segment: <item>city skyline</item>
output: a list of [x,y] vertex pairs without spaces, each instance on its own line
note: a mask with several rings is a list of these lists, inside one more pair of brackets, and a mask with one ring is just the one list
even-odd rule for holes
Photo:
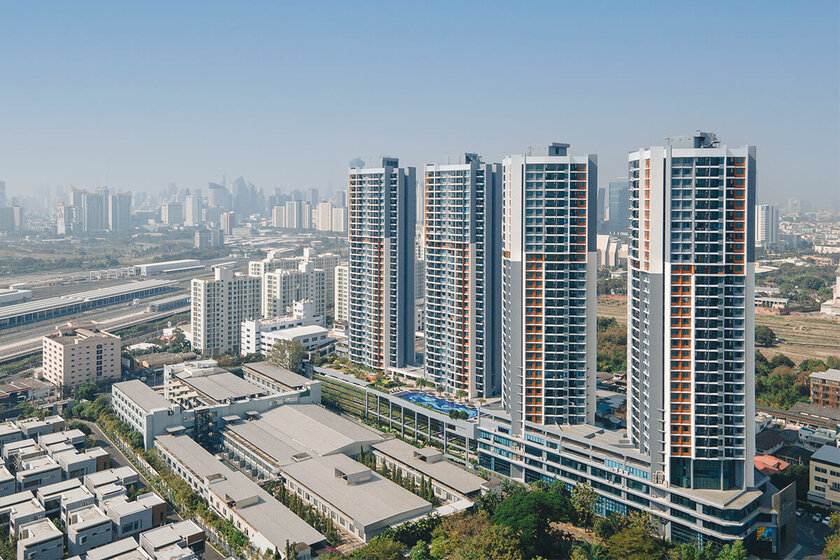
[[[347,162],[360,155],[366,162],[389,154],[416,168],[473,150],[492,162],[560,137],[573,138],[581,150],[600,154],[600,187],[625,173],[627,155],[642,145],[662,144],[665,136],[692,130],[715,130],[733,145],[757,144],[764,162],[759,203],[779,202],[795,189],[799,197],[835,206],[840,192],[838,82],[837,4],[825,1],[804,13],[793,6],[708,4],[679,18],[660,6],[562,7],[564,17],[573,16],[578,25],[562,29],[566,42],[592,62],[579,68],[576,81],[542,69],[551,67],[557,36],[551,26],[561,8],[546,4],[531,12],[518,13],[519,25],[507,28],[507,12],[471,4],[446,7],[447,21],[471,17],[469,29],[440,20],[441,11],[417,6],[387,11],[330,4],[335,17],[323,19],[295,7],[269,8],[247,14],[214,4],[137,13],[125,7],[74,7],[75,27],[67,27],[65,8],[56,4],[49,14],[21,5],[7,11],[10,28],[1,41],[20,55],[5,62],[4,136],[0,137],[0,174],[7,183],[10,197],[57,185],[159,192],[172,181],[182,188],[205,188],[208,180],[241,175],[265,189],[319,187],[324,194],[346,187]],[[734,88],[695,86],[691,75],[735,76],[747,64],[752,72]],[[360,70],[388,66],[392,71],[372,78],[375,88],[353,88],[351,82]],[[403,127],[366,126],[382,109],[403,117]],[[782,155],[792,150],[806,155],[812,163],[793,169]],[[449,86],[440,89],[422,76],[432,66]],[[644,52],[656,53],[658,72],[645,71]],[[641,36],[633,31],[643,24],[659,25],[658,33]],[[382,30],[363,39],[350,31],[360,26]],[[423,41],[428,28],[437,28],[438,41]],[[539,80],[540,88],[522,87],[529,75]],[[682,39],[703,32],[703,45]],[[510,104],[521,108],[514,114],[501,110]],[[438,132],[458,130],[442,142]],[[470,56],[482,64],[463,65]]]

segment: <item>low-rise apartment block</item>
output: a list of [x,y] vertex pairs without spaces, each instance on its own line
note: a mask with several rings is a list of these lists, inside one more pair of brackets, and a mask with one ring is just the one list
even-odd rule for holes
[[810,461],[810,475],[808,497],[809,501],[828,507],[834,510],[840,510],[840,448],[832,445],[825,445],[812,455]]
[[43,378],[56,386],[74,387],[88,382],[98,382],[121,377],[121,337],[99,330],[91,325],[85,325],[68,323],[67,327],[59,327],[55,333],[43,337]]
[[107,544],[112,540],[112,521],[98,506],[88,505],[74,510],[69,515],[66,523],[67,537],[67,550],[69,555],[81,555],[93,548]]
[[48,519],[41,519],[25,525],[20,529],[17,544],[17,560],[60,560],[64,553],[64,534]]
[[114,540],[135,536],[147,530],[161,525],[165,522],[167,507],[166,503],[159,495],[152,493],[148,493],[139,496],[133,501],[129,501],[125,495],[101,501],[99,505],[112,522],[112,531]]
[[823,406],[836,409],[840,409],[840,370],[836,369],[830,369],[824,372],[814,372],[809,375],[811,398],[810,403],[813,405]]

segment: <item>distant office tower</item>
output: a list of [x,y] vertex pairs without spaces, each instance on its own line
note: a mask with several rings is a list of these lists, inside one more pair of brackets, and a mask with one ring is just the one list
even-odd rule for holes
[[195,248],[200,249],[220,248],[224,246],[224,233],[221,229],[215,228],[208,229],[202,229],[195,232]]
[[211,182],[208,186],[208,206],[215,207],[225,210],[229,210],[231,207],[231,196],[229,191],[222,185]]
[[236,228],[236,220],[234,212],[226,212],[221,214],[220,219],[221,230],[223,231],[225,235],[232,235],[232,231],[235,226]]
[[471,398],[486,398],[498,394],[501,383],[500,318],[501,274],[501,166],[497,164],[484,164],[476,154],[466,154],[463,164],[431,165],[425,167],[425,214],[424,230],[425,260],[415,264],[419,270],[425,266],[425,288],[414,295],[417,299],[425,298],[424,338],[425,342],[425,377],[437,385],[443,385],[448,393],[465,390]]
[[14,227],[15,231],[19,231],[23,230],[25,225],[24,208],[16,204],[12,206],[13,218]]
[[105,213],[105,202],[101,193],[91,193],[86,191],[82,193],[82,227],[85,232],[100,232],[106,230],[106,222],[102,220]]
[[102,228],[106,230],[109,229],[109,214],[110,192],[108,186],[106,186],[96,188],[96,193],[101,196],[102,206],[101,220]]
[[131,227],[131,192],[115,193],[110,196],[108,211],[108,229],[113,232],[123,232],[130,231]]
[[759,205],[756,209],[756,223],[755,242],[757,247],[766,248],[778,244],[778,213],[777,208],[773,205]]
[[230,352],[238,355],[241,339],[241,325],[243,321],[260,318],[260,295],[262,278],[235,273],[229,265],[213,266],[214,278],[192,279],[191,295],[192,307],[191,320],[193,341],[192,346],[194,351],[205,354],[214,355]]
[[184,211],[185,209],[184,224],[187,226],[199,226],[201,223],[201,197],[197,195],[188,195],[185,199]]
[[295,200],[287,202],[285,206],[286,210],[285,226],[287,229],[302,230],[311,229],[312,212],[310,204],[306,202]]
[[308,202],[311,208],[315,208],[320,201],[319,194],[319,190],[316,188],[308,188],[306,191],[305,201]]
[[615,235],[620,234],[627,234],[628,230],[629,182],[623,181],[613,181],[609,183],[608,200],[608,211],[609,218],[608,233]]
[[320,231],[332,231],[332,204],[329,202],[321,202],[317,204],[316,213],[315,228]]
[[84,204],[84,191],[79,189],[75,187],[71,187],[71,205],[78,208],[82,208]]
[[107,380],[120,378],[121,370],[121,337],[97,329],[89,324],[69,324],[58,327],[54,333],[44,336],[42,340],[43,370],[43,378],[58,387],[73,387],[92,382],[103,382]]
[[162,205],[161,210],[161,221],[168,225],[181,225],[183,222],[183,205],[178,202],[167,202]]
[[598,234],[607,234],[609,229],[608,216],[608,189],[605,187],[599,187],[597,191],[597,230]]
[[336,202],[335,206],[338,207],[343,208],[347,206],[347,191],[343,190],[340,190],[336,192],[335,200]]
[[503,161],[504,187],[502,238],[502,329],[503,405],[511,417],[514,433],[522,433],[524,423],[543,424],[577,424],[594,422],[596,367],[596,239],[597,155],[569,156],[567,144],[554,143],[548,147],[547,155],[512,155]]
[[352,361],[374,369],[383,370],[393,367],[403,367],[414,362],[415,349],[414,330],[414,270],[415,200],[416,180],[414,168],[400,168],[397,158],[383,158],[381,168],[350,168],[349,175],[350,306],[349,339],[350,357]]
[[56,217],[56,231],[57,235],[67,235],[72,229],[72,224],[68,221],[67,210],[62,201],[59,200]]
[[331,212],[331,231],[341,233],[347,233],[348,217],[348,209],[345,207],[334,207]]
[[0,232],[13,232],[15,229],[15,220],[14,211],[12,207],[0,207]]
[[272,212],[272,223],[273,227],[278,228],[285,228],[286,222],[286,211],[285,206],[278,205],[273,207]]
[[279,270],[264,274],[263,281],[262,295],[263,301],[262,306],[263,316],[267,318],[282,317],[289,315],[295,302],[304,301],[311,301],[316,315],[325,316],[326,306],[326,272],[322,269],[316,269],[313,263],[302,261],[296,270]]
[[335,320],[335,322],[345,325],[349,322],[349,290],[350,286],[349,269],[348,265],[340,265],[335,267],[334,282]]
[[5,181],[0,181],[0,207],[2,207],[6,206],[6,185]]
[[627,421],[629,438],[643,454],[650,456],[653,473],[662,472],[669,485],[686,488],[726,490],[754,486],[755,409],[754,394],[754,211],[756,164],[754,147],[731,148],[720,145],[715,134],[699,132],[692,136],[670,138],[667,146],[645,148],[629,155],[630,194],[629,311],[628,338],[628,400]]

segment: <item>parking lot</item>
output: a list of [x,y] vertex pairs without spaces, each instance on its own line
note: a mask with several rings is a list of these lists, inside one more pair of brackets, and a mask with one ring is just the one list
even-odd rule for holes
[[788,558],[811,560],[823,559],[822,551],[824,548],[826,539],[831,532],[828,526],[813,520],[811,514],[804,512],[801,516],[797,518],[797,535],[796,542],[801,548]]

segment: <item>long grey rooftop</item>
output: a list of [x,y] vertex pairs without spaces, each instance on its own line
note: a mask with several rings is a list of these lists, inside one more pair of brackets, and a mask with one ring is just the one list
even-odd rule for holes
[[5,306],[0,311],[0,319],[14,317],[19,315],[44,311],[76,303],[81,303],[163,287],[171,285],[174,281],[162,280],[144,280],[103,288],[55,297],[41,299],[23,303]]
[[444,459],[434,462],[428,462],[417,456],[418,453],[422,455],[440,455],[439,451],[433,448],[418,449],[411,445],[395,438],[387,440],[373,445],[373,448],[419,472],[454,489],[464,495],[469,495],[480,491],[485,481],[481,478]]
[[312,382],[308,378],[266,361],[244,364],[243,368],[247,370],[249,369],[272,380],[279,384],[292,388],[303,387]]
[[176,375],[178,379],[214,400],[220,402],[239,400],[249,397],[264,394],[265,390],[229,372],[225,371],[216,374],[192,376],[186,373],[180,373]]
[[113,388],[120,390],[141,409],[147,413],[156,409],[167,408],[171,408],[172,404],[168,400],[144,383],[138,380],[131,380],[113,384]]

